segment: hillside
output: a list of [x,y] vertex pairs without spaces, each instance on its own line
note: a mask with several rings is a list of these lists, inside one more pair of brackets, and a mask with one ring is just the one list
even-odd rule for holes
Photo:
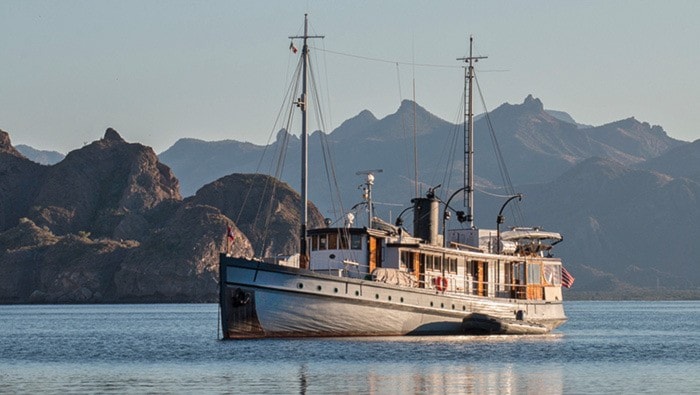
[[[389,217],[388,207],[400,211],[415,194],[413,151],[413,121],[415,108],[418,154],[419,189],[425,191],[431,186],[442,184],[444,189],[461,184],[463,167],[462,126],[449,123],[431,114],[424,108],[405,100],[395,113],[379,119],[366,110],[347,120],[330,133],[313,132],[309,141],[310,175],[314,181],[309,184],[310,194],[325,217],[339,218],[343,211],[361,200],[356,187],[363,180],[354,173],[369,169],[381,169],[374,192],[377,201],[394,205],[377,208]],[[660,155],[685,143],[671,138],[660,128],[631,118],[596,127],[584,128],[552,116],[538,99],[529,96],[520,104],[503,104],[490,113],[488,120],[484,117],[475,122],[475,174],[478,186],[485,188],[503,184],[489,130],[489,119],[494,127],[494,133],[511,178],[515,184],[541,183],[553,180],[580,161],[596,156],[631,165]],[[180,140],[172,147],[160,154],[160,159],[171,167],[181,183],[184,197],[192,194],[203,185],[226,174],[258,172],[275,175],[279,153],[286,152],[286,159],[280,175],[294,190],[299,188],[299,139],[280,130],[275,141],[266,147],[233,141],[209,142],[187,139]],[[335,167],[335,179],[327,177],[323,145],[327,146]],[[340,201],[331,194],[329,186],[338,182]]]
[[[233,216],[234,209],[228,196],[242,196],[251,188],[257,199],[265,195],[261,190],[267,185],[274,185],[278,193],[265,200],[280,213],[292,213],[300,207],[298,195],[286,186],[265,177],[239,175],[226,178],[202,189],[204,193],[183,201],[179,192],[178,182],[168,167],[159,162],[152,148],[124,141],[114,129],[108,129],[103,138],[68,154],[64,160],[52,166],[43,166],[27,159],[13,147],[7,133],[0,131],[0,277],[0,303],[103,303],[126,302],[211,302],[217,299],[218,255],[224,248],[226,230],[229,225],[234,233],[233,255],[253,256],[253,247],[247,237],[224,212]],[[293,251],[289,238],[297,241],[298,223],[287,216],[276,215],[267,241],[253,232],[255,245],[274,254]],[[315,225],[321,222],[321,215],[312,207],[311,215]],[[239,223],[250,230],[253,226],[245,214]]]
[[57,163],[61,161],[66,156],[56,151],[39,150],[29,146],[20,144],[15,147],[17,150],[19,152],[28,159],[34,162],[44,165],[52,165]]
[[[222,250],[225,227],[232,226],[236,235],[237,255],[293,254],[298,242],[298,217],[299,139],[282,130],[268,147],[233,141],[211,142],[182,139],[159,157],[172,163],[174,169],[161,162],[150,147],[124,141],[115,130],[107,129],[103,138],[68,154],[61,162],[48,166],[32,162],[11,145],[8,133],[0,132],[0,270],[9,275],[0,279],[0,302],[60,302],[177,301],[212,300],[216,291],[216,254]],[[490,120],[517,191],[526,194],[522,204],[524,224],[508,213],[505,225],[534,225],[561,232],[566,239],[556,250],[577,277],[576,289],[567,292],[572,296],[603,297],[697,294],[699,279],[692,269],[700,257],[695,241],[699,212],[698,142],[686,143],[670,138],[661,128],[630,118],[595,127],[584,127],[563,114],[552,115],[538,99],[529,96],[520,104],[504,104],[476,123],[476,224],[483,228],[495,228],[495,215],[503,201],[499,173],[487,133]],[[460,186],[462,178],[462,126],[443,121],[411,102],[404,101],[397,112],[381,119],[364,110],[328,135],[317,130],[310,137],[310,197],[324,204],[311,210],[311,226],[321,226],[324,216],[335,220],[361,200],[361,170],[378,169],[373,190],[377,214],[392,222],[414,195],[412,140],[405,123],[417,110],[420,191],[441,184],[436,193],[444,198]],[[335,180],[323,174],[331,167],[318,158],[333,156]],[[258,171],[281,174],[282,183],[269,176],[246,174]],[[182,199],[180,185],[187,183],[192,193]],[[365,212],[355,209],[359,227],[364,225]],[[276,167],[275,158],[284,153],[287,159],[283,166]],[[336,183],[343,201],[331,200]]]
[[659,292],[686,290],[697,292],[700,281],[700,276],[695,269],[700,258],[700,247],[697,243],[697,224],[700,219],[700,183],[684,178],[676,178],[656,172],[632,169],[610,160],[591,158],[574,167],[550,183],[523,187],[526,198],[522,206],[527,218],[539,220],[536,224],[562,233],[566,240],[557,247],[558,255],[564,258],[573,273],[577,273],[576,290],[612,294],[639,293],[644,289]]
[[[503,194],[495,186],[501,184],[501,174],[495,159],[489,129],[489,121],[494,127],[499,149],[504,159],[517,190],[527,193],[522,208],[526,219],[532,218],[538,222],[517,225],[539,225],[564,233],[566,241],[559,246],[559,253],[581,276],[575,291],[620,295],[625,293],[639,295],[672,289],[695,290],[698,283],[696,278],[681,274],[700,259],[700,253],[688,238],[695,233],[693,222],[686,219],[698,216],[696,183],[677,176],[692,176],[662,166],[661,161],[677,158],[678,168],[687,160],[692,170],[693,145],[669,137],[662,128],[630,118],[594,127],[579,125],[564,113],[547,110],[539,99],[529,96],[520,104],[503,104],[475,123],[476,169],[477,188]],[[405,100],[395,113],[380,120],[367,110],[344,122],[329,135],[316,131],[310,138],[310,166],[313,171],[310,195],[319,203],[324,216],[336,218],[362,199],[356,186],[363,181],[356,171],[368,169],[383,169],[376,177],[373,193],[378,205],[375,211],[390,221],[407,206],[414,193],[412,159],[412,123],[414,104]],[[439,196],[447,196],[462,183],[462,127],[439,119],[420,106],[416,105],[421,190],[440,184]],[[274,156],[287,141],[287,158],[282,176],[294,188],[298,188],[298,139],[281,131],[269,147],[246,146],[245,152],[235,142],[210,142],[206,145],[217,153],[210,158],[227,157],[225,162],[187,153],[189,141],[176,143],[180,165],[206,175],[206,168],[236,170],[260,163],[272,167]],[[477,224],[487,228],[495,228],[495,215],[503,200],[476,192]],[[336,179],[343,200],[331,208],[332,195],[323,171],[321,144],[323,139],[333,155]],[[682,263],[667,263],[668,250],[656,244],[660,240],[673,248],[673,257]],[[253,160],[251,154],[265,151],[265,157]],[[169,149],[160,156],[166,158],[175,153]],[[654,171],[641,171],[653,165]],[[355,214],[362,222],[364,214]],[[184,179],[183,184],[197,181]]]

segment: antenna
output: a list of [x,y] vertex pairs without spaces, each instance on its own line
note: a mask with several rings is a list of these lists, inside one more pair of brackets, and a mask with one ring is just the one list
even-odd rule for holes
[[368,228],[372,228],[373,209],[372,204],[372,186],[374,183],[374,173],[382,173],[384,169],[373,169],[371,170],[367,170],[357,171],[355,175],[366,175],[366,179],[364,184],[360,185],[363,191],[363,199],[366,201],[368,209]]

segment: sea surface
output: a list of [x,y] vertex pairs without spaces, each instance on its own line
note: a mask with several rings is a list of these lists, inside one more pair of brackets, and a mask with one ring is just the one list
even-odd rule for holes
[[218,306],[210,304],[100,305],[42,305],[0,306],[0,393],[292,393],[305,394],[320,393],[521,394],[650,393],[667,394],[700,393],[700,301],[672,302],[576,302],[564,304],[570,321],[549,336],[531,336],[343,338],[227,341],[218,340]]

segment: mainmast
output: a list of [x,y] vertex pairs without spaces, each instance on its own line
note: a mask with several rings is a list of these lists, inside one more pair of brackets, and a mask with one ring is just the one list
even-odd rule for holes
[[308,50],[307,39],[312,38],[322,38],[325,36],[308,36],[308,14],[305,14],[304,27],[304,32],[303,36],[290,36],[289,39],[303,39],[302,55],[302,91],[301,96],[295,103],[301,110],[302,114],[301,149],[301,205],[302,219],[300,237],[300,267],[304,268],[308,268],[307,234],[308,208],[308,198],[307,194],[308,188],[308,143],[307,120],[307,96]]
[[465,95],[464,128],[465,128],[464,139],[464,179],[465,189],[466,195],[465,200],[465,204],[467,208],[467,221],[469,228],[474,228],[474,217],[473,213],[474,199],[474,182],[473,159],[474,154],[473,145],[473,86],[474,70],[473,63],[486,58],[485,56],[473,56],[472,48],[473,46],[473,37],[470,35],[469,48],[469,56],[464,58],[457,59],[469,64],[465,72],[465,87],[464,91]]

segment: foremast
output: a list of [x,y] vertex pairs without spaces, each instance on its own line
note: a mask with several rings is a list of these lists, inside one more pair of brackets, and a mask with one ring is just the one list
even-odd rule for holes
[[474,201],[474,176],[473,165],[474,161],[473,136],[473,86],[474,70],[473,63],[481,59],[486,59],[486,56],[473,56],[473,37],[470,35],[469,44],[469,56],[457,59],[469,64],[465,69],[465,90],[464,113],[464,126],[465,130],[464,137],[464,153],[465,157],[464,164],[464,181],[466,196],[466,201],[467,213],[466,217],[469,228],[474,228],[474,217],[473,213]]
[[302,91],[300,97],[295,103],[300,109],[302,113],[301,152],[301,210],[302,216],[301,220],[300,241],[300,267],[304,268],[308,268],[307,233],[308,211],[308,143],[307,120],[307,109],[308,107],[307,96],[308,55],[309,51],[307,41],[310,38],[323,38],[324,36],[308,34],[308,14],[304,15],[304,34],[301,36],[290,36],[289,39],[303,39],[303,43],[301,55],[302,59]]

